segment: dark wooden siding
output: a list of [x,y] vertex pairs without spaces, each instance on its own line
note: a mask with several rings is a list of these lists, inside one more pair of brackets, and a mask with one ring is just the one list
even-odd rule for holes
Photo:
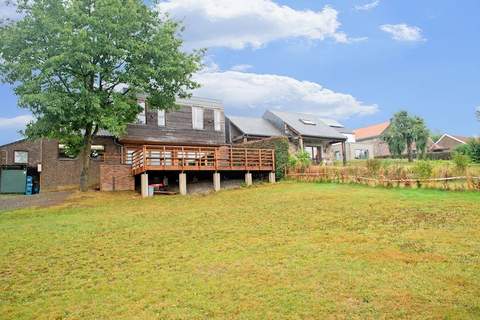
[[214,109],[204,108],[204,130],[197,130],[192,128],[192,108],[189,106],[181,106],[178,110],[166,112],[166,126],[158,126],[158,122],[157,111],[147,111],[146,116],[146,125],[132,124],[127,127],[127,132],[125,136],[121,137],[120,141],[133,142],[181,144],[216,145],[225,144],[225,123],[223,110],[218,109],[221,113],[221,131],[214,131]]

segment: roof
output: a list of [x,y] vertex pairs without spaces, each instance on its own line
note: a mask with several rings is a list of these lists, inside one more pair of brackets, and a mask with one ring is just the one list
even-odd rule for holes
[[282,135],[280,131],[274,127],[271,123],[266,120],[262,118],[258,118],[229,116],[228,118],[232,124],[245,134],[247,135],[266,136],[280,136]]
[[344,126],[344,125],[335,120],[331,119],[323,118],[316,118],[319,120],[323,122],[327,125],[331,127],[343,128]]
[[355,129],[354,132],[355,135],[357,140],[359,140],[381,136],[384,131],[389,127],[390,123],[391,122],[386,122],[378,124],[362,128]]
[[334,127],[334,129],[341,133],[346,134],[354,134],[353,130],[348,128],[342,127]]
[[[326,119],[322,120],[314,115],[310,114],[296,113],[273,111],[268,110],[266,114],[270,113],[280,119],[299,134],[303,136],[314,137],[329,138],[341,140],[345,140],[347,138],[341,133],[339,133],[336,129],[331,127],[324,122]],[[311,122],[312,124],[306,123]]]

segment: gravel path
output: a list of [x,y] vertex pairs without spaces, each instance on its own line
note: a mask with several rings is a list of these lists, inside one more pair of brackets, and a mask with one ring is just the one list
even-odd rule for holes
[[23,195],[0,195],[0,212],[3,211],[31,207],[45,207],[55,205],[64,202],[67,197],[73,193],[69,191],[63,191],[61,192],[47,192],[29,196]]

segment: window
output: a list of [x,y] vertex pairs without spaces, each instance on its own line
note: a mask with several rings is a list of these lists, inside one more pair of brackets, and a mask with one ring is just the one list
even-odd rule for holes
[[166,121],[165,110],[158,110],[158,126],[166,126]]
[[214,130],[217,131],[222,131],[221,126],[221,111],[219,110],[214,110]]
[[369,159],[369,150],[367,149],[356,149],[355,152],[355,159]]
[[303,124],[310,125],[316,125],[316,123],[314,121],[306,119],[300,119],[300,120]]
[[139,104],[142,109],[142,110],[137,116],[137,124],[146,124],[146,122],[145,101],[140,99]]
[[90,155],[91,159],[99,160],[104,158],[103,157],[105,152],[105,147],[102,145],[92,145],[91,148],[91,153]]
[[[66,145],[62,144],[58,144],[58,158],[61,159],[76,159],[77,155],[74,151],[68,149]],[[92,145],[91,148],[91,153],[90,155],[91,159],[98,160],[102,159],[105,152],[105,147],[102,145]]]
[[342,156],[340,151],[335,151],[335,160],[342,160]]
[[23,164],[27,164],[28,162],[28,152],[26,151],[14,151],[14,162],[16,163]]
[[192,125],[193,129],[197,129],[202,130],[204,129],[204,111],[202,108],[196,107],[192,107]]

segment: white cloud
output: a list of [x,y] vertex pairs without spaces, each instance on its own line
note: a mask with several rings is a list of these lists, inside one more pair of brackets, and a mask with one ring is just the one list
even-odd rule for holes
[[33,120],[33,117],[30,115],[21,115],[16,117],[8,118],[0,117],[0,129],[10,129],[8,130],[15,129],[19,130],[25,128],[26,124]]
[[194,48],[205,47],[226,47],[236,49],[242,49],[246,47],[258,48],[272,41],[291,38],[302,38],[310,40],[322,40],[329,38],[342,43],[348,43],[349,39],[347,35],[339,30],[341,23],[337,20],[338,12],[334,9],[328,6],[319,11],[305,10],[296,10],[290,7],[278,4],[270,0],[244,0],[240,1],[226,0],[164,0],[157,5],[158,11],[167,13],[172,17],[183,21],[186,27],[184,37],[188,47]]
[[229,110],[233,109],[238,111],[256,108],[263,110],[268,108],[289,111],[302,112],[337,118],[344,118],[355,115],[363,115],[375,113],[378,109],[378,105],[371,105],[363,103],[351,95],[332,91],[323,87],[319,84],[307,81],[300,81],[291,77],[269,74],[260,74],[232,71],[219,72],[204,72],[196,75],[195,80],[202,84],[201,88],[196,90],[195,95],[206,97],[213,97],[221,99]]
[[380,0],[377,0],[375,1],[361,5],[359,5],[355,6],[355,9],[359,11],[369,11],[375,8],[380,5]]
[[253,66],[248,64],[239,64],[241,65],[236,65],[231,67],[230,70],[234,71],[238,71],[242,72],[247,71],[253,68]]
[[406,41],[410,42],[425,41],[422,35],[422,31],[419,27],[413,26],[409,26],[406,24],[395,24],[397,25],[390,24],[386,24],[379,27],[381,30],[388,33],[392,35],[393,39],[399,41]]

